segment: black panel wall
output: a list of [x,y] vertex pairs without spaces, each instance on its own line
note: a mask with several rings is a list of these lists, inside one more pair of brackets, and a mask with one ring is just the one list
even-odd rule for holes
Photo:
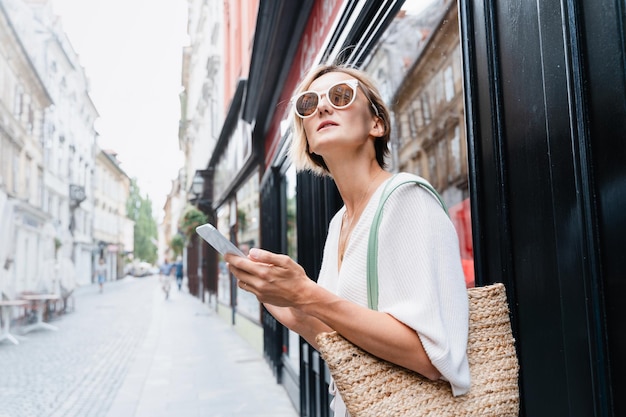
[[[281,185],[280,174],[278,170],[272,169],[262,183],[261,188],[261,247],[272,252],[281,253],[282,249],[283,232],[281,229],[281,209],[282,203],[281,198]],[[263,306],[261,314],[264,332],[264,354],[266,359],[270,364],[275,375],[278,383],[282,383],[282,366],[283,338],[287,331]]]
[[[302,172],[297,174],[297,218],[298,240],[298,259],[309,277],[317,281],[318,274],[321,266],[322,254],[329,224],[332,217],[339,209],[343,203],[333,181],[327,178],[321,178],[306,172]],[[301,362],[300,376],[301,402],[301,415],[311,417],[325,417],[329,415],[329,400],[327,378],[325,365],[319,354],[302,339],[300,352]]]
[[513,0],[460,0],[467,124],[470,153],[470,176],[477,283],[506,282],[511,304],[521,368],[522,416],[626,416],[624,395],[626,375],[624,314],[618,303],[626,284],[624,270],[626,239],[626,116],[624,2],[603,0],[532,2]]
[[626,293],[626,96],[626,50],[625,41],[626,3],[622,1],[606,1],[598,2],[586,1],[581,5],[582,23],[586,28],[581,40],[584,46],[583,64],[586,69],[585,90],[589,111],[584,115],[588,120],[589,145],[596,187],[594,197],[598,212],[598,247],[600,268],[603,280],[606,311],[598,313],[593,319],[599,320],[606,319],[608,333],[598,337],[606,337],[609,349],[610,367],[614,401],[616,417],[626,415],[626,324],[626,313],[622,296]]

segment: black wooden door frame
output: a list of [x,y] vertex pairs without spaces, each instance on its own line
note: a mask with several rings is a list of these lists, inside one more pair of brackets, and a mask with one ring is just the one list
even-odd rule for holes
[[[469,159],[472,218],[477,286],[497,281],[506,283],[521,366],[522,415],[613,416],[625,412],[624,396],[616,395],[624,386],[623,332],[618,317],[618,296],[611,288],[624,290],[624,280],[617,271],[624,256],[614,248],[625,243],[624,236],[613,229],[625,221],[613,213],[626,204],[623,188],[607,192],[608,183],[624,183],[624,160],[614,155],[624,155],[624,4],[609,0],[563,0],[559,2],[521,2],[517,0],[459,0]],[[602,65],[605,56],[613,65]]]

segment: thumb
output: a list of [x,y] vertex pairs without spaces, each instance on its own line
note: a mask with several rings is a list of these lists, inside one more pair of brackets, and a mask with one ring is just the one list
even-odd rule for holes
[[271,252],[257,248],[252,248],[249,252],[249,258],[257,262],[268,264],[275,264],[276,259],[277,255]]

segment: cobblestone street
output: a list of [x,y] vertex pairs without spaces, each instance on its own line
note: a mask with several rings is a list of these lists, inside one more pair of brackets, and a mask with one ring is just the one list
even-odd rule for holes
[[225,323],[196,299],[183,292],[174,289],[169,300],[164,300],[157,276],[138,279],[129,277],[106,285],[101,295],[95,285],[77,289],[74,311],[53,322],[59,331],[40,330],[20,337],[20,344],[0,343],[0,417],[64,417],[217,416],[278,416],[293,417],[297,415],[282,386],[278,386],[266,362]]

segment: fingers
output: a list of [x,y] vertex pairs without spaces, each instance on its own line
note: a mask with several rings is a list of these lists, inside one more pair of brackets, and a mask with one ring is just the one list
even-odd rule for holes
[[229,271],[238,279],[237,283],[238,287],[249,292],[252,292],[252,284],[257,278],[258,271],[257,270],[260,265],[255,262],[239,256],[232,256],[227,258]]
[[233,254],[226,254],[225,259],[227,263],[241,267],[245,264],[244,259],[249,259],[257,264],[273,265],[278,266],[285,266],[291,259],[287,256],[256,248],[252,248],[249,252],[248,258],[244,258]]
[[249,252],[250,259],[263,264],[280,266],[284,266],[286,262],[291,259],[288,256],[271,252],[257,248],[252,248]]
[[240,280],[238,280],[238,287],[243,290],[251,292],[249,288],[247,282]]
[[279,255],[268,251],[257,249],[251,249],[248,258],[231,255],[225,255],[229,270],[238,280],[237,284],[239,288],[253,294],[262,302],[268,302],[275,305],[287,306],[291,304],[294,299],[298,298],[298,291],[309,281],[303,269],[286,255]]

